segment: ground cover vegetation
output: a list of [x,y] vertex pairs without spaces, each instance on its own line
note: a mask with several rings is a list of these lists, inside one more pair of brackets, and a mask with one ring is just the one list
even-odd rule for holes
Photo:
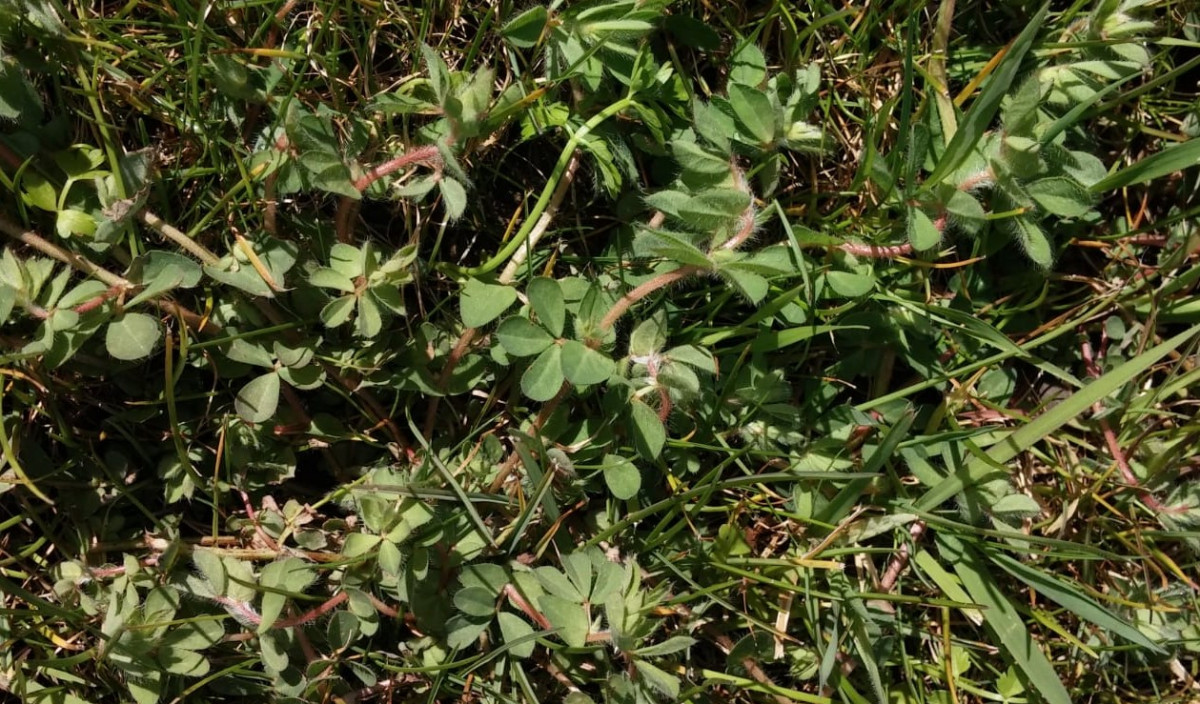
[[0,694],[24,702],[709,702],[1184,702],[1198,698],[1196,581],[1200,523],[1197,333],[1200,14],[1177,0],[812,2],[397,3],[375,0],[76,3],[0,0],[0,355]]

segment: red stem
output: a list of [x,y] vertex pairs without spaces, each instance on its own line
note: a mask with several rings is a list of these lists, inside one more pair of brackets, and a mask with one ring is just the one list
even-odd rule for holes
[[656,291],[702,271],[701,267],[693,265],[687,265],[675,270],[659,275],[645,282],[618,299],[600,322],[600,330],[605,331],[610,330],[615,323],[632,305]]
[[276,628],[287,628],[305,624],[315,620],[330,611],[343,602],[348,598],[348,592],[342,591],[335,595],[325,602],[309,611],[294,617],[277,621],[272,626]]
[[[1098,421],[1107,446],[1117,465],[1125,482],[1140,494],[1147,507],[1155,511],[1177,514],[1186,512],[1189,508],[1185,505],[1172,507],[1161,503],[1150,491],[1143,487],[1129,465],[1116,433],[1105,417],[1100,417]],[[1090,343],[1084,339],[1081,348],[1081,353],[1089,374],[1093,378],[1099,378],[1101,371],[1095,360]],[[1093,413],[1100,416],[1105,407],[1099,401],[1093,404]]]
[[354,182],[354,186],[358,191],[362,192],[374,182],[411,164],[422,162],[436,162],[440,164],[441,160],[437,144],[412,149],[397,157],[375,167]]

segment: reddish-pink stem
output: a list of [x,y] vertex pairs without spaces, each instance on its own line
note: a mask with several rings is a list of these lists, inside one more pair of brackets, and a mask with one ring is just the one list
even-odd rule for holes
[[434,162],[440,164],[441,158],[436,144],[412,149],[397,157],[375,167],[354,182],[354,186],[360,193],[376,181],[409,165],[424,162]]
[[[910,543],[906,542],[900,546],[899,552],[895,555],[881,579],[879,585],[879,590],[883,593],[890,592],[901,574],[907,566],[911,557]],[[921,520],[917,520],[910,529],[910,536],[913,544],[917,543],[923,535],[926,529],[926,523]]]
[[343,602],[348,598],[348,592],[342,591],[335,595],[325,602],[318,606],[304,613],[294,617],[277,621],[273,626],[279,628],[287,628],[305,624],[313,621],[332,610]]
[[539,625],[543,630],[552,630],[553,626],[545,616],[531,605],[517,589],[511,584],[506,584],[503,592],[507,597],[511,604],[520,610]]
[[632,305],[656,291],[702,271],[700,266],[688,265],[655,277],[633,289],[616,301],[601,321],[600,328],[603,332],[610,329],[615,323]]
[[842,243],[836,247],[849,254],[861,257],[888,259],[912,255],[913,250],[912,243],[904,243],[899,245],[885,246],[855,243]]
[[[1160,502],[1150,491],[1143,487],[1129,465],[1116,433],[1106,418],[1101,415],[1105,407],[1098,400],[1093,406],[1093,412],[1099,417],[1098,421],[1107,446],[1125,482],[1140,494],[1147,507],[1155,511],[1177,514],[1187,512],[1187,506],[1170,507]],[[1081,353],[1089,374],[1093,378],[1099,378],[1101,371],[1094,357],[1090,342],[1084,340],[1081,347]]]

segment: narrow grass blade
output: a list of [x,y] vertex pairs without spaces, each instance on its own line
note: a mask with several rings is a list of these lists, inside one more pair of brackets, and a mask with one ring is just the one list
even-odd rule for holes
[[1200,331],[1200,326],[1194,326],[1133,358],[1083,388],[990,448],[985,457],[975,457],[962,468],[926,492],[915,504],[917,510],[930,511],[968,487],[978,482],[980,478],[994,471],[994,465],[1006,463],[1087,410],[1097,401],[1116,391],[1166,356]]
[[1013,41],[1004,57],[987,84],[964,117],[956,133],[947,146],[936,166],[925,182],[926,186],[931,187],[937,184],[965,160],[978,143],[988,129],[1010,87],[1016,78],[1023,60],[1041,29],[1049,7],[1048,3],[1041,7],[1018,37]]
[[416,426],[406,408],[406,417],[411,431],[424,450],[429,461],[433,463],[439,474],[459,501],[475,528],[490,547],[497,547],[494,537],[468,495],[450,471],[440,459]]
[[1200,165],[1200,139],[1192,139],[1181,144],[1154,154],[1112,174],[1093,185],[1090,190],[1099,193],[1109,191],[1148,181],[1191,167]]
[[[888,459],[893,456],[897,447],[907,436],[915,417],[914,409],[908,408],[895,425],[889,430],[876,450],[864,464],[864,471],[874,474],[880,471]],[[850,482],[841,490],[817,518],[818,521],[829,524],[835,524],[847,515],[870,484],[873,479],[864,477]]]
[[1014,664],[1025,674],[1031,684],[1049,704],[1071,704],[1070,696],[1046,655],[1033,640],[1014,605],[1004,594],[988,570],[985,562],[976,551],[951,536],[939,535],[938,542],[945,556],[954,563],[954,570],[973,601],[984,606],[984,623]]
[[1077,589],[1049,574],[1020,562],[1005,554],[989,551],[988,558],[995,564],[1039,593],[1087,621],[1157,654],[1166,652],[1138,630]]

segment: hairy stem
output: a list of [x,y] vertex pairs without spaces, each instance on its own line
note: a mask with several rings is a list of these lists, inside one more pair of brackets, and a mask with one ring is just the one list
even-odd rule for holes
[[[442,159],[436,143],[411,149],[398,156],[371,169],[353,183],[354,188],[361,193],[376,181],[411,165],[422,163],[433,163],[440,169]],[[352,223],[356,214],[359,201],[344,195],[340,200],[335,219],[335,226],[339,242],[346,243],[352,242]]]
[[633,304],[659,290],[700,272],[704,271],[700,266],[688,265],[657,276],[633,289],[616,301],[600,322],[600,330],[605,331],[611,329],[617,320],[624,315]]

